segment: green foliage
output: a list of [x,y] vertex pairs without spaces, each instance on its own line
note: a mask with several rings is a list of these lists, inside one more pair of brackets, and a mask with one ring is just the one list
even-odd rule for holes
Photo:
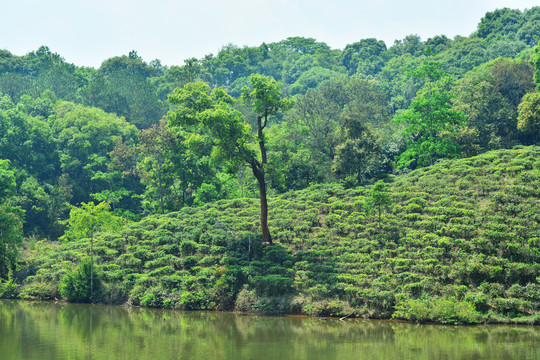
[[93,281],[91,281],[91,264],[89,258],[84,258],[75,269],[66,273],[59,282],[59,290],[61,295],[71,302],[86,303],[91,303],[96,301],[100,298],[102,290],[102,285],[99,273],[94,270],[93,277]]
[[259,74],[253,74],[250,78],[253,89],[252,91],[247,87],[243,89],[242,100],[252,104],[254,113],[266,118],[270,116],[276,115],[280,112],[287,111],[293,106],[294,102],[292,98],[283,98],[281,90],[281,85],[271,77],[267,77]]
[[203,205],[203,204],[215,201],[218,197],[219,195],[214,185],[210,184],[203,183],[199,189],[197,191],[194,201],[194,205]]
[[19,286],[15,283],[14,282],[13,275],[13,271],[11,268],[8,275],[8,280],[6,281],[0,278],[0,298],[5,298],[10,299],[19,297],[18,296],[18,288]]
[[450,103],[451,95],[449,91],[452,84],[451,77],[445,76],[440,68],[440,64],[431,62],[424,62],[423,66],[415,73],[416,77],[425,78],[427,82],[414,99],[408,110],[398,116],[394,121],[406,125],[403,135],[409,138],[406,151],[399,156],[397,163],[398,168],[410,166],[413,162],[420,166],[432,165],[437,158],[453,158],[459,156],[459,147],[451,140],[450,136],[455,134],[460,126],[464,125],[466,117],[463,113],[453,110]]
[[367,200],[366,204],[369,210],[377,212],[379,225],[380,227],[382,213],[385,211],[388,211],[392,202],[391,197],[389,190],[386,185],[381,179],[378,182],[374,184],[370,191],[370,194]]
[[517,125],[518,129],[524,133],[529,136],[533,143],[540,141],[540,92],[534,92],[525,95],[522,101],[519,106],[518,111],[518,121]]
[[534,49],[535,53],[531,56],[530,60],[531,62],[535,67],[534,80],[538,89],[540,89],[540,45],[537,45]]
[[479,322],[480,317],[473,304],[463,301],[459,301],[455,299],[446,299],[431,299],[427,300],[417,299],[410,299],[400,302],[396,306],[396,311],[392,317],[421,323],[430,322],[436,322],[446,324],[475,324]]
[[4,278],[13,267],[17,259],[19,248],[22,244],[22,220],[24,213],[21,208],[12,205],[12,196],[15,190],[15,177],[9,166],[9,161],[5,160],[0,160],[0,279]]
[[96,158],[103,157],[108,158],[116,143],[121,140],[129,142],[134,140],[137,136],[136,128],[120,118],[96,108],[90,108],[70,103],[61,103],[56,108],[55,115],[52,119],[51,126],[57,141],[60,158],[60,165],[64,174],[68,175],[73,189],[73,202],[76,203],[89,201],[89,194],[99,192],[94,188],[87,185],[91,183],[91,179],[98,171],[107,172],[106,162],[97,166],[89,166]]
[[80,240],[84,238],[91,237],[98,231],[119,231],[127,222],[126,220],[114,215],[110,211],[110,205],[106,202],[101,202],[96,205],[92,202],[88,203],[81,203],[81,207],[71,207],[69,219],[66,220],[67,230],[61,238],[68,241],[75,240]]

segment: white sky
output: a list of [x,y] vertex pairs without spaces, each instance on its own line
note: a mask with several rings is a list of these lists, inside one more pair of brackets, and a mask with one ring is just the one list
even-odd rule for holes
[[45,45],[72,64],[97,67],[105,60],[113,56],[126,55],[133,49],[146,61],[160,59],[165,65],[181,65],[185,59],[192,57],[200,58],[209,53],[216,54],[222,46],[231,43],[241,46],[257,46],[264,42],[276,42],[291,36],[311,37],[340,49],[352,42],[372,37],[385,41],[388,46],[410,34],[417,34],[423,39],[442,34],[452,38],[456,35],[468,36],[476,30],[477,25],[486,12],[505,7],[522,10],[540,5],[540,0],[298,0],[9,0],[0,0],[0,48],[17,55],[23,55]]

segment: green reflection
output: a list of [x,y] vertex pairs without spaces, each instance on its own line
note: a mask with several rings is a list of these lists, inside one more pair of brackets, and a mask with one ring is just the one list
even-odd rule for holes
[[466,327],[431,325],[418,325],[398,322],[350,320],[346,321],[296,317],[268,317],[216,312],[185,312],[151,309],[41,302],[23,302],[0,300],[0,347],[2,360],[21,359],[141,359],[307,359],[459,359],[540,359],[540,328],[520,326],[484,326]]

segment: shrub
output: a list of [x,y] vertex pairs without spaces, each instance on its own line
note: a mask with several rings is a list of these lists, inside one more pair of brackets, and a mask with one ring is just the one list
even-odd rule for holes
[[93,302],[99,298],[102,290],[102,285],[99,274],[94,266],[93,277],[93,281],[91,278],[91,263],[89,259],[83,259],[74,271],[67,273],[61,280],[59,286],[60,294],[70,302],[87,303]]
[[276,296],[290,293],[294,282],[293,279],[276,274],[272,274],[264,276],[255,276],[252,280],[252,284],[256,290],[258,295],[263,295]]
[[19,287],[13,280],[13,270],[11,269],[10,268],[7,281],[3,281],[0,277],[0,298],[12,299],[18,297],[18,287]]
[[54,299],[59,296],[58,292],[58,288],[56,284],[47,283],[43,282],[32,282],[31,284],[24,286],[20,292],[19,297],[23,299],[34,300],[50,300]]
[[395,308],[396,310],[392,317],[421,323],[430,322],[439,322],[445,324],[471,324],[478,323],[480,319],[480,315],[476,310],[472,303],[465,301],[459,301],[455,299],[433,298],[431,299],[408,299],[398,303]]
[[257,295],[254,290],[250,290],[245,286],[239,293],[236,300],[235,308],[237,311],[248,312],[254,312],[254,307],[253,307],[256,303],[258,299]]

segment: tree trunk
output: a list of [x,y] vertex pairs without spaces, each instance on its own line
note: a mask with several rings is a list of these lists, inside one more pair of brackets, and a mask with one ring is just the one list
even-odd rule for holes
[[264,178],[264,173],[261,181],[259,181],[260,197],[260,201],[261,213],[260,217],[261,229],[264,242],[271,245],[272,241],[268,225],[268,206],[266,194],[266,186]]
[[266,187],[264,170],[260,169],[254,162],[251,165],[254,175],[258,181],[259,185],[260,197],[260,211],[261,209],[260,218],[260,225],[264,243],[272,244],[272,241],[268,225],[268,207],[266,191]]
[[162,162],[160,158],[158,161],[158,174],[159,188],[160,206],[161,213],[163,216],[164,212],[163,192],[162,190],[162,180],[161,176]]

